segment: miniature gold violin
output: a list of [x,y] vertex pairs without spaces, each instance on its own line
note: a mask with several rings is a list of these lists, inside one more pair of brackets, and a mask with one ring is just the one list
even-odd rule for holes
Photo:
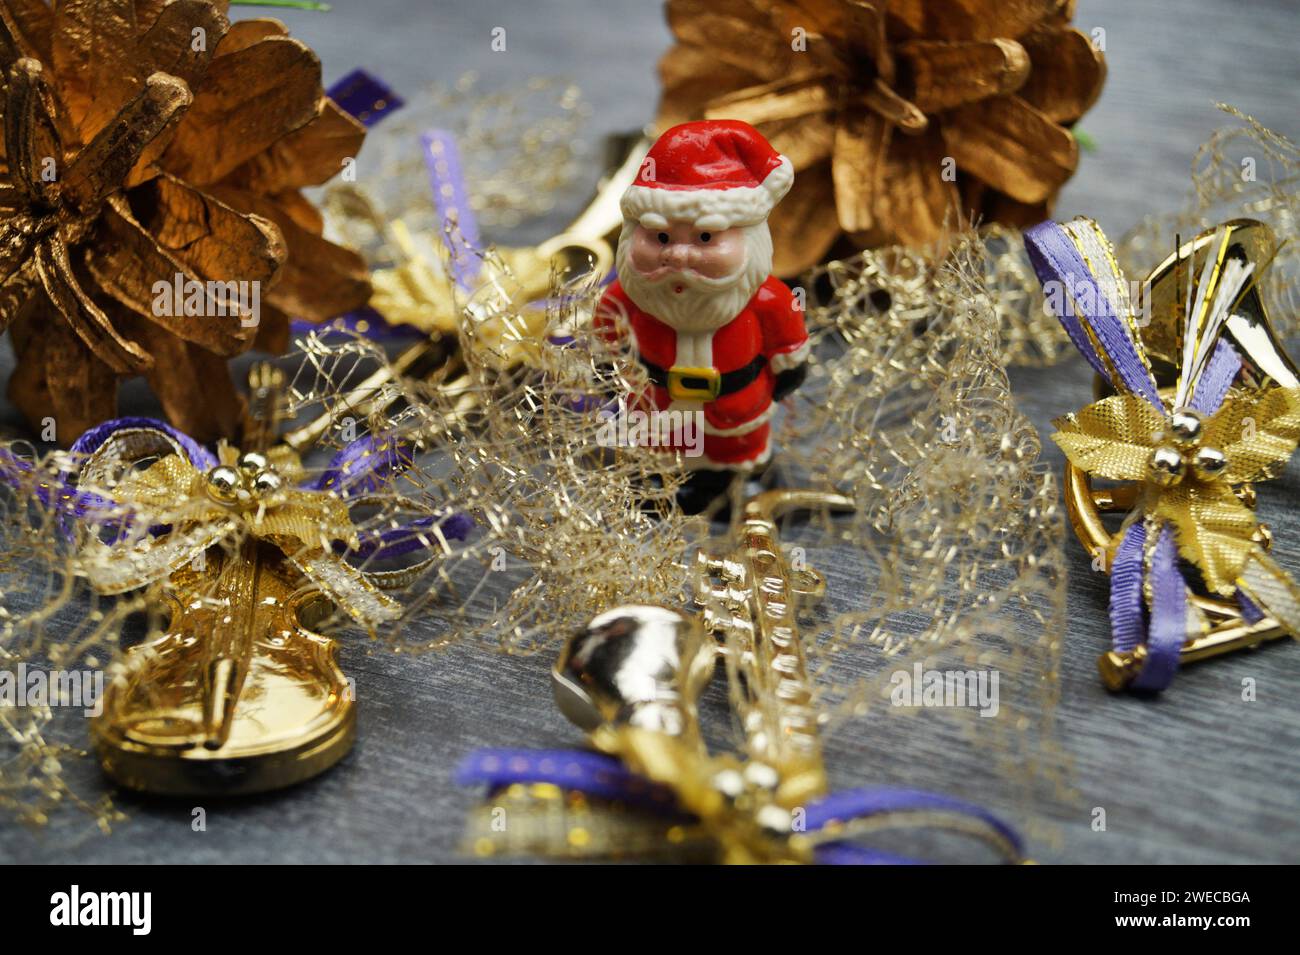
[[[105,691],[102,711],[90,724],[94,747],[104,770],[124,787],[163,794],[246,794],[290,785],[318,774],[341,759],[352,746],[355,726],[354,692],[337,664],[335,642],[311,629],[339,608],[368,627],[397,617],[401,606],[381,591],[375,578],[350,565],[334,545],[358,546],[346,499],[328,481],[305,482],[296,452],[272,443],[281,413],[282,376],[268,365],[254,368],[246,451],[220,447],[217,459],[160,422],[112,424],[82,470],[78,487],[106,489],[127,506],[141,508],[152,528],[134,540],[99,540],[96,527],[81,544],[88,579],[101,593],[121,593],[146,587],[150,603],[166,617],[158,632],[130,650]],[[373,457],[369,446],[357,458]]]

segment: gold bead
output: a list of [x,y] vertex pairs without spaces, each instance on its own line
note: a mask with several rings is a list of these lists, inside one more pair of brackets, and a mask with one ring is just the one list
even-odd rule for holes
[[238,466],[242,471],[255,473],[266,469],[269,465],[266,455],[255,451],[250,451],[241,455],[238,462]]
[[766,834],[773,837],[784,837],[791,835],[793,824],[793,817],[790,811],[774,804],[767,804],[758,809],[755,815],[755,820]]
[[274,470],[266,469],[257,473],[253,486],[256,493],[263,494],[272,494],[281,490],[283,483],[281,476]]
[[1183,446],[1195,444],[1200,438],[1203,432],[1204,417],[1198,412],[1189,408],[1183,408],[1174,412],[1170,419],[1170,429],[1174,442]]
[[1197,477],[1203,481],[1214,481],[1221,478],[1228,462],[1225,454],[1218,449],[1210,447],[1202,447],[1196,450],[1193,460],[1193,470]]
[[1153,483],[1162,487],[1168,487],[1178,484],[1183,478],[1185,474],[1185,466],[1182,456],[1176,449],[1166,446],[1162,446],[1155,449],[1152,453],[1148,463],[1148,479]]
[[725,768],[715,774],[712,780],[713,788],[731,800],[737,800],[745,791],[745,782],[741,773],[737,769]]
[[1273,542],[1273,534],[1269,525],[1262,522],[1257,525],[1255,530],[1252,534],[1252,539],[1257,543],[1266,551],[1270,550]]
[[775,790],[780,783],[780,777],[776,770],[764,763],[752,761],[744,766],[743,774],[746,781],[751,785],[760,789]]
[[226,465],[220,465],[210,470],[206,477],[206,486],[207,492],[212,499],[223,504],[230,504],[235,502],[242,485],[242,477],[236,468]]

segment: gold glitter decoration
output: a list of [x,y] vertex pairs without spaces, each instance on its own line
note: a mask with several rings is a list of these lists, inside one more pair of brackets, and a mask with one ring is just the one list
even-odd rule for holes
[[[143,597],[109,598],[88,593],[77,578],[65,549],[60,547],[61,533],[55,513],[38,503],[36,477],[22,478],[4,468],[11,490],[0,491],[0,670],[11,683],[0,694],[0,815],[38,826],[63,807],[75,807],[105,833],[123,817],[107,796],[85,799],[70,780],[68,771],[86,755],[86,738],[69,735],[57,716],[73,713],[80,718],[82,698],[71,699],[64,694],[37,700],[16,697],[20,681],[31,669],[71,671],[82,684],[87,672],[101,666],[115,654],[120,634],[129,629],[144,607]],[[29,458],[35,451],[16,442],[3,450]]]
[[484,639],[513,653],[550,647],[597,606],[628,598],[653,602],[677,599],[682,591],[690,521],[675,508],[674,492],[683,477],[672,458],[645,447],[602,447],[600,437],[606,421],[596,412],[644,381],[644,367],[590,332],[589,317],[597,291],[590,280],[575,280],[555,289],[545,309],[532,311],[510,268],[489,252],[484,263],[485,284],[463,302],[455,358],[442,376],[416,386],[420,400],[408,409],[434,452],[423,471],[425,496],[445,502],[450,510],[474,515],[481,530],[434,570],[437,613],[430,620],[437,636],[429,640],[428,629],[393,635],[397,649],[436,649],[452,638]]
[[1051,366],[1073,353],[1068,339],[1046,306],[1042,289],[1027,258],[1020,230],[1000,225],[987,225],[978,230],[986,251],[982,255],[973,257],[972,266],[983,270],[982,285],[999,317],[998,325],[1004,363],[1009,366]]
[[[899,755],[920,738],[966,739],[984,770],[961,779],[961,792],[1031,824],[1068,792],[1053,723],[1060,634],[1065,630],[1060,521],[1053,479],[1038,465],[1039,439],[1015,407],[1005,377],[996,257],[978,236],[950,236],[945,255],[888,248],[826,265],[808,282],[808,321],[815,348],[809,383],[782,413],[778,453],[766,483],[844,491],[859,503],[854,513],[782,526],[781,539],[817,566],[834,568],[827,600],[802,627],[833,784],[906,782]],[[554,652],[562,638],[605,608],[631,602],[682,605],[690,596],[690,567],[695,549],[723,550],[735,529],[681,514],[674,497],[685,472],[677,460],[646,447],[603,447],[601,410],[646,385],[644,368],[593,333],[590,318],[598,290],[590,279],[554,279],[546,306],[536,309],[507,261],[487,251],[483,286],[468,295],[449,293],[460,322],[429,373],[403,378],[391,373],[380,347],[361,338],[308,336],[297,343],[285,414],[297,433],[316,434],[309,419],[326,416],[323,444],[341,447],[350,430],[418,441],[414,465],[380,495],[372,514],[352,514],[357,533],[388,527],[411,511],[469,515],[476,526],[465,540],[437,540],[433,559],[405,575],[400,620],[365,629],[395,652],[429,652],[466,639],[515,653]],[[899,706],[890,701],[894,675],[913,668],[997,671],[1003,686],[999,713],[982,719],[973,708]],[[52,568],[65,567],[69,609],[97,600],[73,565],[60,565],[54,522],[33,489],[19,485],[12,513],[35,512]],[[564,854],[600,855],[611,850],[612,830],[589,820],[565,829]],[[106,646],[111,661],[122,626],[116,618],[83,651]],[[51,630],[22,653],[66,652]],[[361,559],[362,570],[402,574],[404,568]],[[17,620],[0,646],[30,639]],[[690,833],[671,827],[664,839],[695,845]],[[339,613],[316,628],[348,625]],[[319,458],[305,458],[305,474],[321,467]]]
[[[1055,479],[1039,461],[1040,441],[1031,423],[1017,411],[1006,376],[1000,339],[999,296],[988,284],[991,256],[977,235],[955,235],[949,254],[938,260],[888,249],[829,264],[815,273],[814,289],[829,285],[829,293],[811,304],[808,317],[816,364],[786,423],[799,464],[783,481],[834,487],[859,501],[859,509],[833,532],[855,550],[860,584],[829,605],[842,607],[812,643],[809,664],[822,691],[815,702],[825,713],[824,737],[846,723],[911,712],[915,723],[956,720],[1002,778],[990,789],[1028,809],[1065,796],[1064,767],[1053,728],[1061,634],[1065,631],[1062,520]],[[899,708],[890,704],[896,674],[919,661],[930,670],[994,669],[1002,675],[1002,710],[995,718],[980,718],[970,709]],[[875,771],[886,771],[897,755],[881,749]],[[825,568],[829,561],[809,549],[809,561]],[[864,666],[860,646],[875,651]]]

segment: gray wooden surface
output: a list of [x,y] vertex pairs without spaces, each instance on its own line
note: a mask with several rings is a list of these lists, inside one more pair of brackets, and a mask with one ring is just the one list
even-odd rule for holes
[[[74,812],[39,832],[0,822],[0,860],[102,862],[366,862],[455,860],[464,814],[473,799],[451,783],[453,767],[466,752],[481,746],[563,747],[578,739],[551,704],[547,657],[511,658],[467,647],[423,659],[400,659],[345,644],[341,664],[357,681],[361,716],[357,748],[338,768],[290,792],[206,807],[207,831],[191,831],[191,804],[122,798],[130,819],[107,838],[89,832]],[[1300,649],[1290,642],[1183,671],[1172,692],[1157,700],[1108,696],[1098,684],[1093,661],[1107,643],[1104,580],[1072,545],[1059,721],[1079,799],[1048,806],[1060,838],[1033,846],[1038,859],[1063,862],[1300,862],[1300,774],[1294,758],[1300,746]],[[1226,3],[1217,0],[1079,0],[1078,25],[1105,28],[1110,72],[1104,96],[1082,125],[1100,145],[1065,192],[1060,217],[1088,212],[1117,236],[1147,210],[1171,209],[1183,195],[1192,151],[1220,120],[1211,103],[1229,101],[1293,138],[1300,133],[1300,18],[1293,0]],[[648,0],[567,0],[561,3],[340,0],[331,14],[284,14],[294,31],[320,52],[328,81],[359,64],[376,70],[400,90],[478,70],[484,88],[507,87],[534,75],[562,73],[578,81],[592,106],[590,141],[648,119],[657,96],[652,65],[669,40],[658,6]],[[890,756],[879,776],[854,772],[851,777],[960,792],[978,757],[954,739],[913,733],[905,720],[854,727],[835,742],[831,758],[850,764],[859,748]],[[1024,407],[1042,430],[1052,416],[1079,405],[1089,392],[1089,376],[1079,361],[1048,371],[1017,371],[1013,377]],[[1284,562],[1300,571],[1300,523],[1296,518],[1297,470],[1268,488],[1260,508],[1276,530]],[[490,31],[506,27],[507,52],[489,52]],[[89,764],[78,769],[85,792],[103,785]],[[1106,808],[1107,831],[1095,833],[1089,824],[1093,807]],[[1241,701],[1244,677],[1258,680],[1258,702]],[[570,209],[558,209],[539,233],[561,224]]]

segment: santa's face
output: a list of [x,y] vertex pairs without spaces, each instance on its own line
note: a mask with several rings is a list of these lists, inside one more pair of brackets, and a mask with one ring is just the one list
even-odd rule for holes
[[771,272],[772,246],[766,222],[716,231],[702,230],[687,221],[670,221],[662,228],[652,228],[631,220],[625,224],[617,252],[616,264],[621,285],[638,307],[679,331],[710,331],[721,327],[735,318]]
[[[637,224],[630,238],[628,262],[645,280],[656,281],[699,276],[715,280],[729,278],[745,265],[746,250],[742,228],[731,228],[715,232],[703,231],[686,222],[671,222],[661,230]],[[680,283],[675,287],[681,292],[685,292],[685,283]]]

